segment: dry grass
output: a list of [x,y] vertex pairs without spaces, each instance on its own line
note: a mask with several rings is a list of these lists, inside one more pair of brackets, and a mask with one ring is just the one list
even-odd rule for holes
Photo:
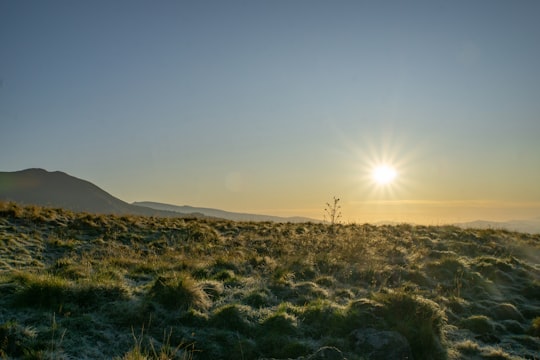
[[294,358],[307,357],[326,347],[335,348],[347,359],[370,358],[358,348],[350,336],[358,329],[369,328],[399,332],[409,343],[415,359],[534,359],[540,347],[540,236],[496,230],[461,229],[450,226],[423,226],[334,225],[331,230],[325,224],[281,224],[192,219],[93,215],[36,207],[23,207],[9,203],[0,204],[0,358],[221,359]]

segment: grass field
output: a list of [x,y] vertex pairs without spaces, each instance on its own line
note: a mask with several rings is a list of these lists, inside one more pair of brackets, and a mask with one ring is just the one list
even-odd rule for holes
[[38,207],[26,207],[0,202],[0,359],[323,359],[540,359],[540,236],[497,230],[462,229],[450,226],[414,226],[406,224],[393,226],[255,223],[214,220],[93,215]]

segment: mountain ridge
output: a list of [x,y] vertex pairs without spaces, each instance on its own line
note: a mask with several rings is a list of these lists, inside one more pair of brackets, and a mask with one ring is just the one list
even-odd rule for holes
[[133,202],[132,205],[142,206],[159,210],[175,211],[180,212],[194,212],[203,214],[207,216],[236,221],[261,221],[284,222],[320,222],[320,220],[313,219],[305,217],[293,216],[295,217],[282,217],[269,215],[233,212],[212,208],[200,207],[196,207],[188,205],[182,205],[182,206],[157,202],[145,201]]
[[170,217],[175,216],[201,216],[196,214],[180,214],[133,205],[119,199],[89,181],[78,178],[61,171],[49,171],[39,168],[30,168],[24,170],[9,172],[0,172],[0,200],[11,201],[22,204],[64,208],[73,211],[100,214],[110,214],[156,216]]
[[9,172],[0,172],[0,201],[11,201],[24,205],[35,205],[62,208],[73,211],[100,214],[135,215],[167,217],[202,217],[226,219],[236,221],[306,222],[318,222],[319,220],[312,219],[305,217],[281,217],[268,215],[230,212],[224,210],[191,206],[187,205],[179,206],[154,202],[140,202],[128,203],[116,197],[89,181],[71,175],[61,171],[50,171],[40,168],[30,168],[22,170]]
[[478,220],[467,222],[455,223],[454,225],[464,228],[494,229],[502,229],[512,231],[525,232],[533,234],[536,233],[540,233],[540,218],[533,218],[531,219],[524,219],[504,221],[500,221]]

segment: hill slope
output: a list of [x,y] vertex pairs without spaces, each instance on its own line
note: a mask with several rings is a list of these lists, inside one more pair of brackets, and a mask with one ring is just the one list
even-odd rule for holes
[[188,205],[180,206],[154,202],[145,201],[143,202],[134,202],[133,205],[142,206],[159,210],[173,211],[183,213],[200,213],[210,217],[214,217],[224,219],[236,221],[261,221],[284,222],[291,222],[295,223],[302,222],[319,222],[319,220],[312,219],[304,217],[282,217],[266,215],[243,213],[231,212],[217,209],[209,208],[186,206]]
[[70,210],[100,214],[127,214],[151,216],[179,216],[183,214],[174,213],[132,205],[121,200],[106,192],[97,186],[85,180],[80,179],[59,171],[51,172],[41,169],[27,169],[22,171],[10,172],[0,172],[0,200],[20,203],[63,208]]

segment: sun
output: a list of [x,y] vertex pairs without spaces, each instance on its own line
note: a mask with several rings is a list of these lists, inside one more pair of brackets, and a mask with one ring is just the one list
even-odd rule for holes
[[387,165],[380,165],[375,167],[372,171],[372,177],[375,182],[376,183],[380,185],[386,185],[392,183],[395,179],[397,175],[396,169],[391,166]]

